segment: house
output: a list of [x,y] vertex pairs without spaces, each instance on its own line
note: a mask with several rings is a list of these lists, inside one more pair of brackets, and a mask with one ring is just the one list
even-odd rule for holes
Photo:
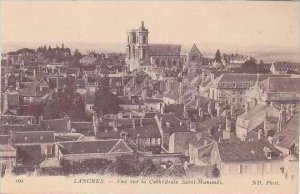
[[121,108],[125,111],[137,111],[141,112],[144,108],[145,110],[145,104],[143,99],[142,96],[128,96],[130,97],[124,96],[119,96],[118,99],[120,100],[120,104],[119,104]]
[[[16,165],[16,156],[17,152],[16,148],[11,145],[10,144],[10,140],[11,136],[9,135],[0,135],[0,162],[1,172],[5,173],[6,170],[11,169]],[[2,177],[2,174],[1,175]]]
[[16,159],[17,165],[27,166],[36,165],[40,164],[46,157],[53,157],[54,155],[54,132],[50,131],[28,131],[24,132],[12,132],[11,137],[10,144],[16,148],[17,152]]
[[248,106],[246,103],[246,112],[238,116],[237,115],[236,128],[236,136],[242,140],[245,140],[248,132],[252,131],[260,125],[265,122],[266,118],[270,116],[278,115],[278,110],[272,107],[261,104],[254,106],[250,111]]
[[[161,146],[162,144],[162,149],[166,151],[166,152],[170,152],[169,143],[170,137],[173,133],[178,132],[188,132],[188,129],[183,121],[176,117],[175,114],[171,114],[173,113],[169,114],[160,114],[155,116],[155,118],[158,124],[159,129],[162,139]],[[174,149],[175,148],[171,148],[172,153]]]
[[291,75],[283,75],[261,74],[246,74],[242,73],[238,74],[227,73],[220,76],[213,80],[212,83],[209,94],[209,98],[219,101],[227,102],[229,104],[235,104],[239,106],[241,106],[245,104],[246,100],[246,92],[249,88],[254,86],[256,83],[260,85],[261,82],[269,77],[274,77],[278,76],[283,77],[287,77]]
[[43,98],[44,99],[48,96],[49,96],[50,91],[49,84],[45,78],[41,78],[39,81],[27,82],[17,82],[17,90],[19,90],[20,99],[21,98],[23,103],[28,103],[38,101],[36,102],[40,102]]
[[117,139],[121,138],[128,143],[139,149],[143,150],[147,150],[156,153],[160,153],[161,145],[161,136],[158,124],[155,118],[117,118],[113,118],[103,119],[97,122],[96,127],[97,125],[96,136],[99,139]]
[[169,142],[169,153],[179,153],[183,155],[188,156],[189,154],[189,145],[190,141],[196,137],[198,133],[196,132],[191,131],[188,131],[184,132],[174,132],[174,133],[170,135]]
[[23,116],[7,115],[2,115],[1,118],[1,124],[11,124],[28,125],[32,125],[36,123],[36,120],[34,116]]
[[259,95],[261,96],[262,101],[266,104],[271,104],[271,102],[274,106],[275,104],[279,105],[284,104],[299,104],[300,102],[300,78],[284,77],[269,77],[269,78],[262,82],[260,91]]
[[116,160],[117,156],[128,155],[133,155],[133,150],[129,147],[126,144],[122,139],[114,139],[112,140],[108,140],[86,141],[79,141],[61,142],[57,143],[56,150],[57,148],[57,158],[61,161],[63,160],[68,161],[72,164],[74,162],[78,162],[93,159],[99,159]]
[[299,114],[297,114],[293,116],[292,117],[286,124],[282,131],[281,131],[274,135],[274,142],[275,142],[274,146],[278,149],[285,155],[293,154],[298,155],[299,153],[299,123]]
[[71,122],[71,132],[81,133],[82,134],[86,136],[96,135],[94,133],[93,124],[92,122],[78,121],[76,122]]
[[283,161],[283,172],[286,178],[294,180],[298,180],[299,174],[299,154],[290,154],[285,157]]
[[189,143],[188,147],[189,157],[189,163],[192,164],[199,166],[207,166],[211,165],[211,153],[216,143],[217,142],[213,139],[206,136],[202,135],[202,133],[198,133]]
[[161,99],[151,98],[146,98],[145,100],[144,98],[145,108],[146,110],[152,112],[160,112],[162,101]]
[[276,62],[272,63],[272,64],[270,68],[271,73],[272,71],[272,74],[285,74],[287,73],[300,74],[300,63],[281,62]]
[[94,113],[94,109],[93,109],[95,101],[95,94],[85,94],[85,110],[88,115],[90,115]]
[[89,65],[95,63],[95,61],[98,59],[93,56],[85,56],[83,57],[78,61],[82,64],[85,65]]
[[3,93],[2,94],[2,109],[3,113],[6,113],[7,111],[16,110],[19,108],[20,103],[20,99],[19,92],[10,88]]
[[66,133],[71,132],[71,122],[69,117],[67,116],[63,117],[65,118],[57,119],[48,119],[50,120],[41,119],[41,127],[46,131],[52,131],[56,133]]
[[283,158],[281,152],[277,149],[271,144],[267,141],[262,139],[255,141],[226,141],[216,144],[213,148],[211,154],[211,164],[216,164],[220,171],[221,176],[227,176],[246,175],[248,176],[253,175],[257,175],[261,176],[273,174],[282,174],[281,169],[283,166]]

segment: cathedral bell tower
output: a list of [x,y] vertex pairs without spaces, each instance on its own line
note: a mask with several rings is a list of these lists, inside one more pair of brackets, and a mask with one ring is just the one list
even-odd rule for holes
[[127,34],[127,38],[126,57],[126,61],[129,66],[131,71],[139,68],[142,66],[147,65],[150,63],[149,52],[148,37],[148,33],[149,35],[148,29],[145,28],[144,23],[142,20],[140,27],[137,29],[129,30]]

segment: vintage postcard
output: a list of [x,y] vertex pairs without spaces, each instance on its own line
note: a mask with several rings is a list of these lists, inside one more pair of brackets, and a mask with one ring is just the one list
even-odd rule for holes
[[0,1],[1,12],[0,35],[1,62],[0,193],[25,194],[42,193],[61,194],[85,193],[142,194],[182,193],[191,194],[234,194],[239,193],[248,194],[298,194],[299,176],[300,61],[300,5],[298,1],[284,2],[212,1],[7,1]]

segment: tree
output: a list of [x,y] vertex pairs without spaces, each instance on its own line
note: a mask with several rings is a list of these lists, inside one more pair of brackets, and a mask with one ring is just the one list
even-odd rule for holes
[[222,62],[221,59],[221,54],[219,49],[218,49],[215,55],[215,60],[217,63],[221,63]]
[[111,93],[109,85],[109,79],[107,77],[100,79],[98,82],[98,88],[95,94],[95,105],[96,111],[98,115],[110,114],[114,114],[118,113],[121,109],[119,105],[120,103],[119,99],[112,93]]
[[53,100],[52,101],[48,101],[45,106],[43,110],[43,115],[45,119],[57,119],[62,117],[61,110],[60,112],[59,103],[58,105],[57,101]]
[[217,166],[218,165],[214,164],[212,169],[211,172],[212,176],[215,177],[215,178],[220,177],[220,171]]
[[39,118],[43,113],[43,104],[38,102],[32,102],[34,103],[30,103],[29,106],[29,111],[28,109],[29,115],[32,115],[36,117],[34,118]]
[[251,56],[249,60],[248,60],[243,64],[242,64],[241,68],[241,72],[244,73],[256,73],[257,71],[257,67],[256,60],[252,57]]
[[77,95],[74,99],[72,105],[70,106],[69,115],[72,121],[81,121],[86,119],[85,109],[85,105],[82,98],[78,93]]

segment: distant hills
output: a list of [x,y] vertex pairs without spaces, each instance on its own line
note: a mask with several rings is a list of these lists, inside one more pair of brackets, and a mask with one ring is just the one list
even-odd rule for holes
[[[262,60],[266,62],[279,61],[300,62],[300,55],[299,48],[292,48],[277,46],[252,46],[234,45],[211,43],[195,43],[204,56],[209,57],[213,57],[217,49],[220,49],[221,53],[234,53],[238,52],[240,54],[250,55],[258,60]],[[45,44],[54,47],[59,46],[63,43],[71,49],[73,53],[76,48],[78,48],[80,52],[85,53],[88,51],[93,51],[105,53],[114,52],[125,53],[125,47],[126,43],[113,43],[109,42],[97,43],[66,42],[49,42],[41,43],[42,42],[32,43],[25,42],[23,43],[2,43],[1,48],[1,53],[7,53],[5,52],[15,51],[21,48],[29,48],[36,49],[37,47]],[[188,52],[192,45],[193,44],[183,44],[182,49],[183,53]]]

